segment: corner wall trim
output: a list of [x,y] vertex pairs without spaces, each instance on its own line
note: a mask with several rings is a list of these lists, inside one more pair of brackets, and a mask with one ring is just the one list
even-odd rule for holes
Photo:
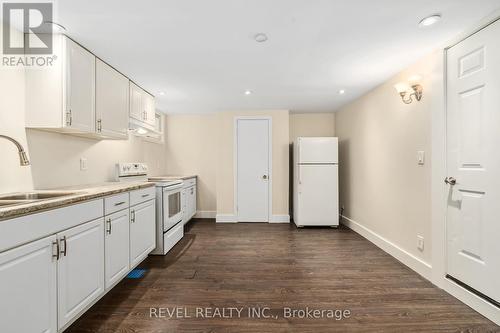
[[290,223],[290,216],[287,214],[283,214],[285,215],[272,215],[269,221],[269,223]]
[[231,214],[216,214],[216,223],[237,223],[237,219],[235,215]]
[[209,218],[211,219],[216,218],[216,212],[214,211],[197,211],[194,217],[197,218]]
[[410,253],[366,227],[348,217],[342,216],[343,220],[342,223],[346,226],[374,244],[378,247],[398,260],[431,282],[432,274],[432,266],[419,258]]

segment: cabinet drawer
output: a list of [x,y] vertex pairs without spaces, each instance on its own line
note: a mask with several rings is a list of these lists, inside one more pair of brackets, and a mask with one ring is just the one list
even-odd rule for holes
[[196,178],[190,178],[183,181],[183,187],[187,188],[188,187],[192,187],[190,186],[196,185]]
[[183,238],[184,232],[184,225],[183,223],[179,223],[178,225],[173,228],[163,235],[164,247],[164,252],[166,253],[177,244],[177,242]]
[[129,193],[124,193],[116,195],[109,197],[104,198],[105,215],[108,215],[121,210],[123,209],[127,209],[129,206]]
[[133,206],[146,201],[153,199],[155,199],[156,195],[155,193],[156,189],[155,186],[153,186],[147,188],[130,192],[130,206]]

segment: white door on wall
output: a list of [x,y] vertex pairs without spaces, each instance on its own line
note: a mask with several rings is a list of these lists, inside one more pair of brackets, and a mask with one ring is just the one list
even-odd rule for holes
[[240,222],[269,222],[269,198],[270,176],[270,145],[271,139],[270,135],[271,123],[271,119],[240,119],[236,119],[236,143],[237,179],[236,208],[237,220]]
[[500,201],[500,154],[498,150],[500,142],[500,51],[500,20],[449,49],[447,63],[447,177],[446,181],[449,187],[447,205],[447,272],[448,276],[491,299],[500,303],[500,225],[498,208]]

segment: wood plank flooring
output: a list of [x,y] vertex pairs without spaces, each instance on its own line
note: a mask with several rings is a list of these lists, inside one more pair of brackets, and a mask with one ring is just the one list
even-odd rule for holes
[[[150,256],[140,267],[148,270],[144,277],[136,280],[125,279],[69,328],[66,332],[272,332],[500,332],[499,327],[429,282],[360,236],[345,227],[338,230],[327,228],[297,229],[291,224],[217,224],[212,220],[195,220],[186,226],[186,235],[167,256]],[[350,310],[351,316],[346,319],[285,317],[284,309],[307,309]],[[240,319],[234,311],[233,318],[202,318],[196,315],[197,308],[220,308],[243,308]],[[190,318],[175,317],[171,319],[151,317],[151,308],[166,308],[170,311],[175,307],[185,308]],[[263,313],[277,318],[257,318],[247,313],[250,307],[271,308]]]

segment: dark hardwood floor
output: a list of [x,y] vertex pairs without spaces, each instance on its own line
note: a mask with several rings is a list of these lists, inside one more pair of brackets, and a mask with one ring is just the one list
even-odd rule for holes
[[[148,270],[142,279],[125,279],[69,328],[66,332],[304,332],[500,332],[499,327],[429,282],[360,236],[344,227],[338,230],[327,228],[296,229],[293,224],[217,224],[212,220],[195,220],[186,226],[186,235],[166,257],[151,256],[139,266]],[[350,310],[350,317],[340,320],[333,318],[297,318],[285,317],[284,309],[306,309]],[[234,309],[232,318],[206,318],[196,317],[197,308],[243,308],[240,319]],[[175,307],[185,308],[190,318],[175,317],[171,319],[151,317],[151,312],[163,308],[170,310]],[[259,318],[247,316],[250,307],[270,308],[266,313],[278,318]]]

